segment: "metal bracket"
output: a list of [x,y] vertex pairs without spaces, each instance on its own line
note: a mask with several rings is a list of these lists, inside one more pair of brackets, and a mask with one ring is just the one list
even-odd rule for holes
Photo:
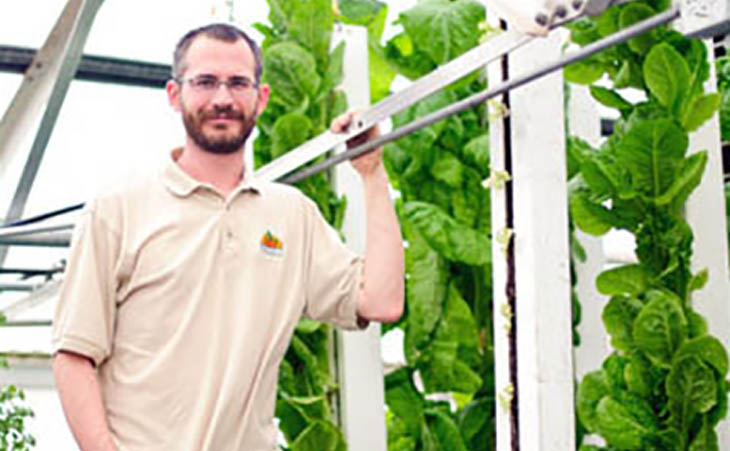
[[727,0],[681,0],[681,19],[678,24],[678,29],[689,37],[706,38],[714,35],[726,33],[730,30],[730,2]]

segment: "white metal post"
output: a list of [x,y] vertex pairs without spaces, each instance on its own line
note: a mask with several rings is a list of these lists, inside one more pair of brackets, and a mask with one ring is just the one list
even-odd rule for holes
[[[516,395],[519,408],[518,433],[512,440],[519,439],[518,449],[534,451],[561,451],[575,449],[571,313],[569,266],[564,118],[563,79],[561,73],[555,73],[509,93],[509,117],[503,130],[504,139],[492,152],[493,157],[502,149],[506,169],[511,170],[512,181],[506,192],[506,207],[498,203],[492,206],[493,210],[506,209],[507,222],[513,224],[513,248],[507,274],[508,295],[513,291],[516,300],[514,313],[516,341]],[[502,68],[502,74],[511,77],[528,71],[534,67],[558,59],[561,55],[561,36],[554,35],[538,40],[510,54]],[[505,313],[499,306],[506,295],[495,280],[495,315]],[[497,354],[498,376],[503,370],[503,354]],[[504,441],[498,438],[498,450],[508,450]],[[504,238],[498,224],[492,224],[498,237]],[[498,417],[499,433],[503,433],[501,421]],[[498,213],[493,213],[493,220],[500,220]],[[503,333],[497,325],[495,335]]]
[[[693,295],[693,306],[708,320],[710,333],[719,338],[726,347],[730,344],[730,275],[728,269],[728,250],[722,160],[722,149],[718,114],[690,136],[690,151],[707,150],[709,159],[701,183],[690,197],[686,206],[686,218],[692,228],[694,236],[694,249],[692,261],[693,271],[704,269],[709,270],[709,279],[705,288]],[[730,449],[730,434],[729,423],[726,418],[717,429],[720,450]],[[712,45],[710,41],[706,43],[710,60],[711,76],[704,86],[707,91],[716,91],[716,78]]]
[[[511,150],[513,174],[514,250],[517,307],[516,312],[519,406],[520,449],[535,451],[559,451],[575,449],[575,425],[573,403],[574,381],[572,359],[571,303],[570,290],[566,167],[565,150],[565,122],[562,71],[530,84],[511,93]],[[509,55],[509,72],[516,74],[538,65],[561,57],[562,36],[553,34]]]
[[[356,332],[337,331],[339,384],[340,390],[340,413],[349,451],[386,451],[385,409],[383,367],[380,349],[380,325],[372,322],[366,331]],[[343,89],[347,96],[350,109],[364,109],[370,104],[367,30],[362,27],[344,26],[338,25],[333,37],[333,43],[344,41],[345,45]],[[364,254],[366,234],[364,193],[360,177],[349,164],[341,164],[335,167],[335,187],[338,193],[347,196],[347,209],[344,220],[343,229],[348,246],[359,254]]]
[[[603,309],[608,298],[598,292],[595,285],[596,278],[603,271],[606,262],[601,238],[592,236],[576,230],[575,236],[585,251],[587,257],[585,262],[574,261],[577,280],[576,292],[582,309],[581,321],[578,327],[581,343],[574,351],[576,377],[580,379],[583,375],[600,367],[604,359],[610,352],[609,341],[601,317]],[[580,85],[570,85],[570,94],[568,106],[568,121],[570,134],[584,140],[593,147],[600,146],[601,132],[600,116],[595,100],[591,97],[588,87]]]

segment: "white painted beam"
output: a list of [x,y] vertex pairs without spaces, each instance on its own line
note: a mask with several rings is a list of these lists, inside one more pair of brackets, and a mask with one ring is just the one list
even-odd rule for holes
[[[516,322],[520,449],[534,451],[561,451],[575,449],[574,390],[569,262],[564,106],[562,73],[558,72],[543,78],[510,93],[515,265],[517,307],[515,313]],[[511,76],[525,72],[534,67],[561,58],[561,36],[554,34],[520,49],[509,56],[509,70]]]

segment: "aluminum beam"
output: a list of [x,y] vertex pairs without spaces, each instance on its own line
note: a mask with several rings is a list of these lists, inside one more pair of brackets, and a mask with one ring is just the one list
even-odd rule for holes
[[19,300],[4,308],[0,309],[0,313],[9,321],[15,320],[19,315],[28,310],[48,301],[58,294],[61,284],[61,280],[54,280],[44,284],[35,285],[34,289],[31,293]]
[[[0,179],[8,181],[13,160],[18,156],[27,155],[27,160],[5,218],[6,223],[21,217],[52,131],[69,87],[80,61],[82,50],[94,19],[103,0],[69,0],[43,46],[36,54],[11,104],[0,122],[0,135],[3,139],[0,143]],[[7,248],[0,247],[0,265],[4,262],[7,252]],[[29,150],[26,146],[28,136],[35,136]]]

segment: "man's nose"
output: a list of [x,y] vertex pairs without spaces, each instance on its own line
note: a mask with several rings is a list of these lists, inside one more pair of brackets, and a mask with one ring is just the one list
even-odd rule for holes
[[211,99],[214,104],[229,104],[233,103],[233,96],[228,85],[224,83],[220,83],[216,88]]

